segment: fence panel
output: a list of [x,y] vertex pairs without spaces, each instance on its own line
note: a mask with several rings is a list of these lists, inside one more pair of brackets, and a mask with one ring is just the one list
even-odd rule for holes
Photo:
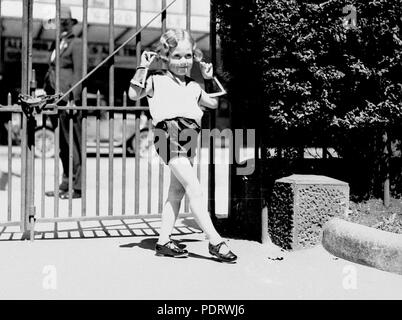
[[22,208],[21,204],[23,200],[21,191],[22,185],[21,180],[24,170],[22,158],[22,149],[18,140],[18,132],[20,132],[22,128],[22,113],[21,108],[17,105],[12,105],[11,94],[8,94],[8,105],[0,107],[0,117],[4,119],[8,119],[6,126],[8,138],[7,139],[7,145],[0,146],[0,224],[4,226],[9,225],[15,225],[20,226],[22,221]]
[[[135,37],[137,62],[140,57],[142,48],[141,33],[157,16],[146,24],[141,26],[141,0],[136,0],[137,16],[136,33],[125,41],[119,48],[115,49],[114,26],[114,0],[109,0],[109,56],[88,73],[88,62],[88,0],[83,0],[82,57],[82,79],[59,99],[56,103],[66,96],[77,86],[82,84],[82,106],[77,106],[70,104],[57,106],[55,114],[41,114],[28,119],[19,106],[12,106],[10,99],[8,105],[0,107],[0,116],[13,114],[8,123],[8,143],[6,148],[2,149],[1,160],[7,169],[0,168],[0,188],[5,185],[6,192],[0,192],[0,225],[16,224],[20,226],[22,231],[33,231],[33,227],[29,229],[29,223],[36,211],[36,222],[47,222],[116,219],[136,217],[160,217],[168,191],[170,172],[165,164],[158,157],[153,146],[153,125],[151,119],[147,118],[148,108],[137,102],[135,107],[127,107],[127,94],[124,93],[122,106],[115,106],[114,62],[110,59]],[[33,0],[24,1],[24,19],[29,22],[24,23],[22,69],[22,92],[34,96],[35,82],[35,75],[32,71],[32,12]],[[214,212],[215,186],[211,171],[214,175],[213,144],[208,143],[207,149],[203,148],[200,137],[194,169],[208,197],[209,208]],[[87,89],[84,80],[95,72],[109,60],[109,106],[101,106],[101,93],[97,93],[97,106],[87,106]],[[68,199],[64,200],[59,197],[60,176],[63,172],[59,153],[60,145],[60,113],[65,113],[68,118],[68,173]],[[82,145],[80,150],[82,163],[82,198],[73,199],[73,172],[74,140],[73,127],[77,120],[82,124]],[[56,27],[55,54],[56,94],[60,92],[60,20],[61,0],[56,0]],[[161,0],[161,33],[166,32],[167,10],[176,0],[172,0],[167,6],[166,0]],[[186,29],[191,30],[191,0],[186,0]],[[189,206],[187,197],[182,201],[181,214],[189,214]],[[17,133],[13,133],[13,118],[20,118]],[[208,123],[214,125],[215,113],[207,113]],[[20,146],[14,146],[13,134],[20,137]],[[107,124],[108,132],[105,142],[102,129]],[[47,196],[47,191],[53,191],[54,196]],[[21,175],[17,182],[12,178]],[[102,156],[105,152],[109,154],[107,158]],[[135,158],[130,157],[134,150]]]

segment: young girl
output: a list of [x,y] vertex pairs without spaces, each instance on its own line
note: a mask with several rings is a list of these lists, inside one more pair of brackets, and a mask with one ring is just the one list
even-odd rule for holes
[[[167,140],[167,148],[157,148],[157,152],[171,170],[171,176],[168,197],[162,213],[162,224],[160,234],[155,249],[157,255],[176,257],[188,256],[188,251],[170,239],[184,193],[188,195],[190,208],[200,226],[209,240],[209,253],[221,261],[228,262],[235,262],[238,258],[228,247],[216,230],[207,211],[206,199],[192,166],[194,155],[194,143],[189,151],[189,144],[179,140],[180,133],[187,129],[194,130],[199,134],[201,119],[203,113],[200,106],[216,109],[218,105],[217,100],[204,91],[195,81],[188,77],[195,59],[199,64],[204,79],[213,79],[212,64],[201,61],[202,53],[197,49],[194,41],[186,30],[170,30],[161,36],[160,43],[157,53],[144,51],[141,57],[141,61],[133,78],[130,83],[129,96],[132,100],[137,100],[147,96],[151,115],[156,126],[155,130],[162,130]],[[168,69],[146,78],[149,66],[157,55]],[[155,135],[155,146],[157,141]]]

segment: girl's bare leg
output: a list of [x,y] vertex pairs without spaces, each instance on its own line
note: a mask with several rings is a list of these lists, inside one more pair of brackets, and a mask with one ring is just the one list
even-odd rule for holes
[[189,160],[184,157],[178,157],[173,159],[169,162],[169,166],[172,172],[183,187],[188,196],[190,208],[196,218],[199,225],[206,235],[212,245],[216,245],[223,241],[221,237],[216,230],[212,222],[207,209],[207,202],[199,181]]
[[162,223],[159,237],[157,243],[163,245],[170,241],[170,236],[173,230],[175,222],[179,213],[180,204],[185,193],[185,190],[180,182],[171,171],[170,183],[167,200],[164,206],[162,214]]

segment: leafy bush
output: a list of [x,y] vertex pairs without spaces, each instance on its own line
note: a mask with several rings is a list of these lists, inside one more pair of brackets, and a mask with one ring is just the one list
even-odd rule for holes
[[[248,0],[240,1],[222,0],[217,3],[218,33],[221,41],[223,69],[229,75],[228,85],[231,96],[234,117],[241,123],[253,123],[263,131],[263,141],[266,146],[294,147],[308,145],[333,146],[343,158],[358,159],[370,162],[373,169],[378,163],[385,168],[383,150],[390,141],[401,138],[402,112],[402,8],[401,0],[330,0],[325,2],[300,0]],[[349,5],[356,7],[357,28],[344,23],[344,8]],[[389,174],[382,169],[372,174]],[[386,131],[388,140],[383,143],[382,136]]]
[[[322,128],[335,125],[349,128],[364,126],[390,124],[399,124],[402,118],[402,6],[400,0],[374,1],[356,0],[352,1],[340,0],[328,1],[320,5],[298,0],[250,1],[233,1],[225,0],[218,3],[218,32],[222,42],[224,67],[232,77],[230,86],[236,89],[243,88],[242,103],[248,103],[255,98],[249,96],[260,96],[264,102],[264,108],[272,122],[282,128],[318,126]],[[343,8],[347,5],[354,5],[357,11],[357,28],[347,28],[342,24]],[[263,91],[256,91],[260,81]]]

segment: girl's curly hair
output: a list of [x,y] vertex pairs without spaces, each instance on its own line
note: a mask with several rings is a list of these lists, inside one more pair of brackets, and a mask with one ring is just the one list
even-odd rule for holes
[[177,47],[179,41],[185,40],[189,41],[192,47],[193,51],[193,58],[196,62],[200,62],[203,57],[201,50],[197,48],[194,40],[191,36],[188,31],[181,29],[176,29],[174,30],[169,30],[162,35],[160,39],[160,43],[156,49],[157,54],[158,53],[159,57],[162,61],[166,62],[168,61],[168,57],[171,51],[172,50]]

